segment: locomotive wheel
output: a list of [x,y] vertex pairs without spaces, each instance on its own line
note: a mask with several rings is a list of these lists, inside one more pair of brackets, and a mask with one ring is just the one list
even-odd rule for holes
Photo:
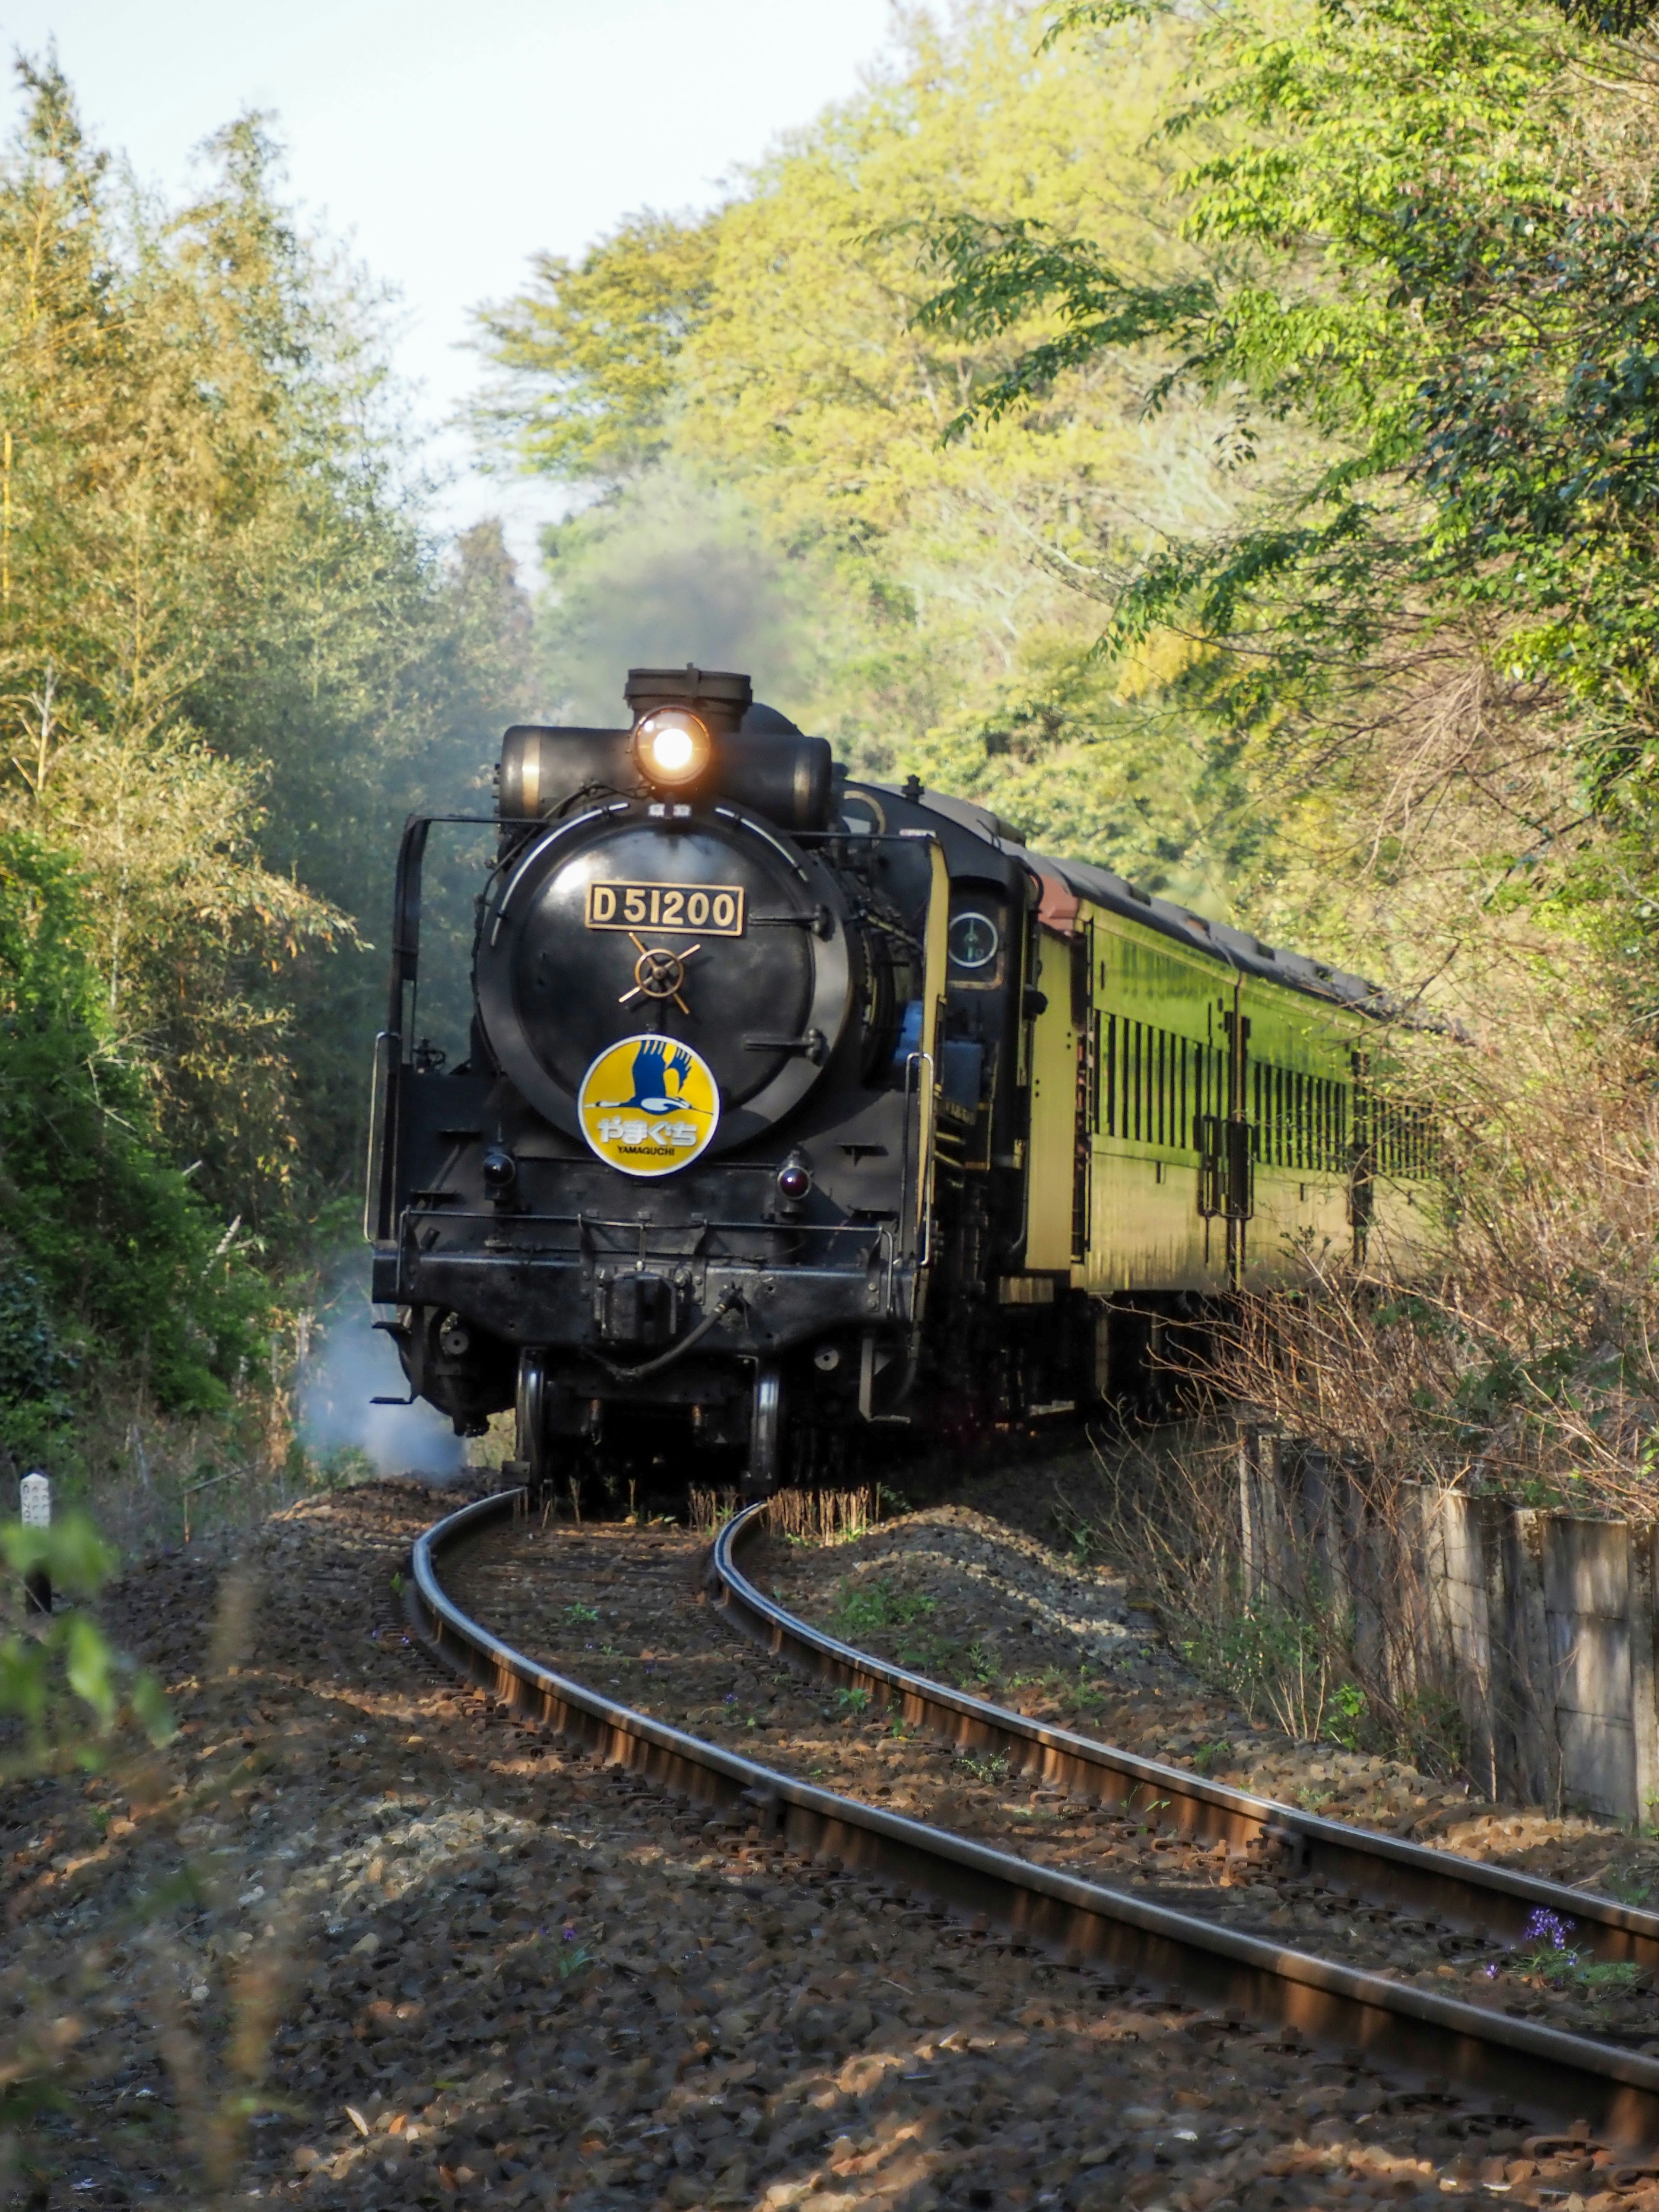
[[526,1480],[529,1506],[538,1510],[550,1494],[552,1473],[546,1416],[544,1369],[541,1354],[526,1350],[520,1356],[515,1407],[515,1455],[526,1469]]
[[769,1497],[778,1487],[784,1465],[784,1409],[781,1376],[775,1364],[764,1363],[757,1366],[751,1411],[749,1455],[743,1486],[745,1494],[753,1498]]

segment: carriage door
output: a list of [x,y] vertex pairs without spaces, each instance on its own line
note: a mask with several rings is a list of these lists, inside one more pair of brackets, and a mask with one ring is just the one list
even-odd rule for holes
[[1083,1267],[1088,1261],[1091,1224],[1091,1173],[1093,1136],[1098,1122],[1098,1016],[1092,1008],[1095,961],[1093,922],[1091,919],[1079,921],[1070,947],[1071,1024],[1075,1036],[1076,1074],[1073,1123],[1073,1160],[1071,1255],[1073,1266]]
[[1254,1212],[1254,1127],[1249,1117],[1249,1018],[1242,1011],[1240,980],[1235,980],[1231,1008],[1220,1002],[1221,1035],[1216,1083],[1197,1127],[1200,1161],[1200,1212],[1207,1218],[1224,1221],[1226,1279],[1230,1289],[1240,1286],[1246,1266],[1246,1226]]
[[1225,1133],[1225,1206],[1228,1287],[1237,1290],[1243,1280],[1247,1260],[1247,1225],[1254,1212],[1253,1126],[1249,1115],[1249,1045],[1250,1022],[1240,1006],[1240,982],[1235,980],[1233,1007],[1224,1014],[1228,1073],[1228,1114]]

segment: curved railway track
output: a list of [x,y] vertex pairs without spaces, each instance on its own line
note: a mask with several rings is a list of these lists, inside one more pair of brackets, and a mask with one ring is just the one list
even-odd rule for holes
[[[516,1512],[523,1493],[508,1492],[469,1504],[426,1532],[414,1547],[407,1597],[411,1620],[428,1644],[521,1717],[808,1856],[931,1896],[951,1910],[1062,1954],[1113,1984],[1163,1987],[1229,2020],[1279,2024],[1290,2041],[1304,2036],[1559,2123],[1580,2123],[1622,2157],[1659,2147],[1659,2057],[1421,1988],[1020,1856],[773,1769],[622,1703],[517,1650],[464,1610],[442,1585],[438,1565]],[[1262,1860],[1345,1902],[1367,1901],[1435,1925],[1518,1935],[1539,1910],[1571,1917],[1600,1960],[1659,1964],[1659,1917],[1575,1890],[1322,1820],[991,1705],[848,1646],[769,1600],[744,1571],[739,1554],[762,1532],[764,1508],[751,1508],[722,1530],[708,1559],[708,1592],[732,1624],[784,1662],[895,1706],[906,1722],[962,1747],[988,1752],[1177,1840]],[[1644,2162],[1617,2179],[1659,2172]]]

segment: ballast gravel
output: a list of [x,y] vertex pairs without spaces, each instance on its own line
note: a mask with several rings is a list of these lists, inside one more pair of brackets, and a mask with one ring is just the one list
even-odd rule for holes
[[[9,1929],[0,1978],[4,2184],[12,2201],[40,2208],[137,2205],[738,2207],[757,2212],[1051,2207],[1204,2212],[1475,2200],[1659,2207],[1659,2188],[1619,2172],[1588,2139],[1534,2138],[1522,2118],[1382,2075],[1360,2063],[1098,1980],[742,1836],[510,1725],[405,1641],[394,1579],[435,1502],[414,1486],[385,1484],[307,1503],[270,1522],[236,1562],[175,1554],[131,1573],[106,1608],[115,1632],[164,1674],[183,1732],[161,1755],[131,1753],[100,1778],[9,1785],[0,1806]],[[623,1658],[597,1605],[580,1641],[591,1680],[612,1687]]]

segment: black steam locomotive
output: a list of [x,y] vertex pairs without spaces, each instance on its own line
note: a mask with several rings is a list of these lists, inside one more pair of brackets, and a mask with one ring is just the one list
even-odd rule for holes
[[398,866],[389,1018],[378,1057],[369,1206],[374,1284],[412,1389],[470,1433],[516,1406],[519,1455],[532,1490],[602,1458],[741,1467],[752,1490],[841,1474],[887,1424],[949,1435],[1088,1404],[1112,1389],[1115,1363],[1216,1292],[1294,1279],[1310,1249],[1419,1243],[1431,1225],[1427,1130],[1376,1096],[1365,1043],[1387,1007],[1371,986],[1147,896],[1103,869],[1030,855],[1016,830],[971,803],[848,779],[827,744],[753,700],[747,677],[687,669],[632,671],[626,729],[514,727],[505,735],[497,778],[499,849],[477,903],[470,1052],[452,1069],[420,1035],[417,984],[426,819],[410,823]]

